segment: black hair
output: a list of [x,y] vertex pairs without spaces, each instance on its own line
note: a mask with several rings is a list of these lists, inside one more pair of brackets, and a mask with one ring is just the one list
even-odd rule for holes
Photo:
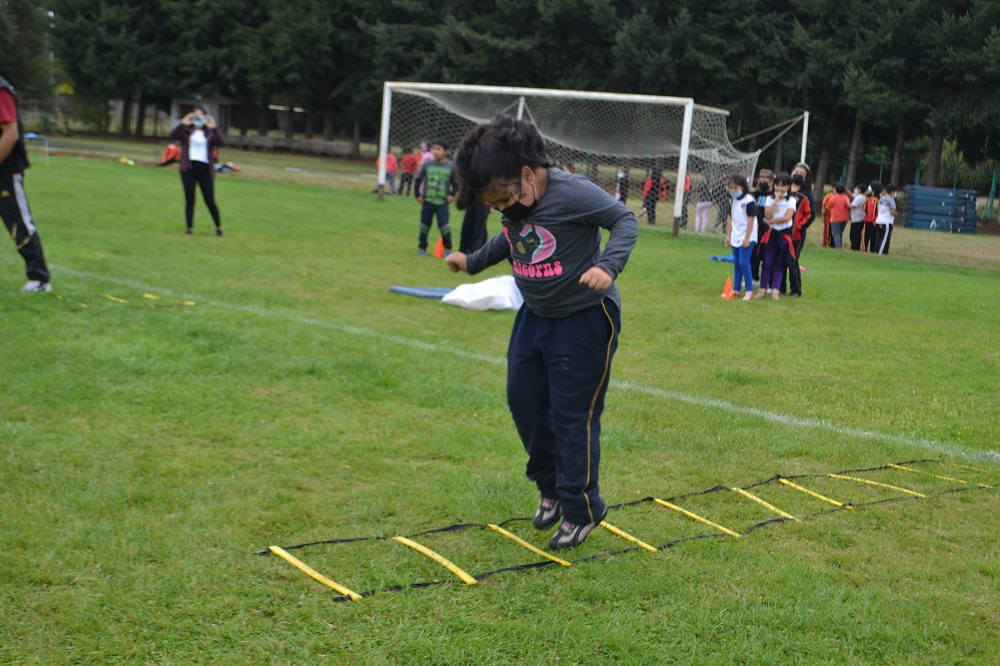
[[486,189],[498,180],[503,184],[519,183],[522,169],[526,166],[532,169],[551,167],[546,155],[544,142],[538,130],[528,122],[497,113],[491,121],[474,127],[463,139],[457,151],[454,162],[456,177],[459,183],[459,191],[456,204],[460,211],[473,205]]
[[800,187],[804,190],[812,190],[812,185],[811,169],[805,162],[799,162],[793,168],[793,172],[795,168],[801,167],[807,172],[803,179],[803,182]]
[[435,145],[441,146],[444,150],[448,150],[450,146],[449,142],[445,139],[439,138],[432,141],[432,147]]
[[740,174],[735,174],[730,176],[728,180],[728,184],[736,184],[741,188],[742,192],[741,198],[749,193],[750,190],[746,178]]
[[[792,184],[791,176],[785,172],[781,172],[774,176],[773,182],[775,185],[780,184],[786,185],[790,188]],[[792,196],[790,191],[786,196]],[[777,193],[775,189],[775,194]]]
[[895,184],[891,184],[887,186],[886,191],[888,193],[899,191],[900,188]]
[[197,104],[193,106],[192,105],[191,113],[194,113],[196,110],[200,112],[201,115],[207,115],[207,110],[202,106]]
[[839,194],[845,194],[846,192],[846,188],[843,184],[838,182],[834,184],[834,190]]
[[873,180],[870,184],[874,197],[879,197],[884,188],[882,183],[877,180]]

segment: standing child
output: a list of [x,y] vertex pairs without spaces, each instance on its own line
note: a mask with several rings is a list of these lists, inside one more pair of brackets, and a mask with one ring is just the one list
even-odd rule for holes
[[399,195],[409,197],[415,172],[420,161],[416,151],[411,148],[407,148],[401,158],[402,167],[399,185]]
[[[809,166],[804,163],[797,163],[791,173],[792,185],[790,191],[791,195],[796,199],[796,214],[794,220],[792,234],[792,252],[786,253],[786,277],[789,295],[793,297],[800,297],[802,293],[802,282],[801,273],[805,270],[800,267],[799,262],[805,242],[808,229],[816,218],[816,203],[812,192],[811,173]],[[786,287],[782,284],[782,294]]]
[[[877,207],[877,216],[875,221],[877,254],[884,255],[888,254],[894,224],[894,220],[898,213],[894,195],[898,188],[895,184],[890,184],[884,193],[879,197]],[[882,185],[878,180],[872,183],[872,192],[878,196],[882,189]]]
[[757,230],[756,243],[751,259],[751,268],[753,272],[754,281],[760,284],[760,268],[763,258],[763,245],[761,238],[768,228],[764,221],[766,203],[767,197],[773,193],[771,187],[775,173],[769,169],[761,169],[758,175],[758,187],[753,193],[755,198],[757,213]]
[[[881,183],[878,181],[874,181],[866,188],[866,200],[864,206],[864,230],[863,247],[865,252],[872,253],[876,251],[875,239],[876,237],[875,220],[877,215],[877,207],[879,195],[881,191]],[[872,187],[878,183],[879,191],[877,194]]]
[[831,223],[831,212],[829,205],[831,199],[835,196],[837,183],[834,183],[831,192],[825,195],[821,204],[821,211],[824,221],[824,228],[823,247],[829,247],[833,245],[831,231],[830,227]]
[[696,206],[695,227],[695,232],[708,232],[708,218],[712,203],[711,192],[711,183],[707,176],[695,189]]
[[[398,166],[398,161],[394,154],[389,149],[386,156],[386,181],[390,188],[390,193],[395,196],[396,193],[395,182]],[[376,170],[380,167],[381,158],[376,158]]]
[[836,249],[842,249],[843,239],[843,232],[849,222],[851,211],[851,203],[846,193],[846,187],[840,182],[834,184],[834,194],[830,199],[827,205],[830,215],[830,234],[832,242],[832,246]]
[[734,259],[734,276],[733,285],[734,295],[738,296],[740,291],[744,292],[743,301],[750,301],[753,297],[752,271],[750,263],[757,237],[757,214],[755,198],[749,191],[749,187],[743,175],[734,175],[729,178],[728,191],[731,198],[731,221],[727,234],[727,243],[731,246]]
[[24,140],[24,129],[14,87],[0,75],[0,216],[25,263],[28,281],[20,290],[24,292],[50,292],[52,287],[40,239],[33,222],[23,184],[24,172],[30,166]]
[[647,216],[648,224],[655,225],[656,219],[656,208],[658,201],[665,197],[666,191],[664,180],[662,176],[662,169],[658,166],[653,166],[644,188],[644,205],[643,210]]
[[627,200],[630,187],[629,174],[629,166],[623,166],[618,169],[617,175],[616,194],[615,198],[623,204],[627,204]]
[[762,238],[762,244],[766,245],[759,289],[756,298],[763,298],[770,294],[773,300],[779,300],[785,266],[789,255],[794,258],[794,247],[792,243],[792,235],[797,199],[791,195],[792,178],[788,173],[779,173],[774,180],[774,196],[767,196],[765,210],[765,222],[769,227]]
[[452,162],[448,158],[448,142],[442,138],[433,142],[432,151],[433,159],[423,163],[414,183],[414,190],[418,201],[422,204],[418,256],[426,256],[427,238],[435,215],[444,245],[446,258],[450,253],[452,246],[449,219],[449,205],[454,199],[456,185]]
[[[515,320],[508,351],[507,400],[518,432],[528,454],[527,477],[536,484],[541,500],[532,523],[540,531],[554,526],[562,516],[562,523],[549,542],[550,548],[559,549],[580,545],[605,517],[608,509],[599,494],[600,424],[613,356],[619,343],[621,298],[614,280],[624,268],[638,236],[638,224],[633,212],[581,175],[570,174],[549,165],[542,136],[531,123],[497,114],[490,123],[474,127],[462,141],[455,162],[460,185],[459,207],[468,207],[480,197],[502,212],[503,229],[475,254],[454,253],[447,260],[450,270],[477,273],[508,258],[512,260],[515,280],[525,301]],[[602,253],[602,228],[611,232]]]
[[470,255],[485,245],[488,240],[487,220],[492,208],[490,204],[480,199],[476,199],[466,209],[461,232],[459,251]]
[[851,203],[850,219],[851,223],[850,228],[850,235],[851,249],[859,252],[862,248],[864,225],[864,208],[866,199],[864,193],[866,189],[864,185],[859,184],[855,186]]

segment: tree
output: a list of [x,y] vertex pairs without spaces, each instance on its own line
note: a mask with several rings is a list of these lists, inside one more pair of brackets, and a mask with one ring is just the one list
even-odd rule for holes
[[122,134],[130,133],[132,101],[146,102],[151,93],[170,88],[178,70],[174,47],[176,41],[169,29],[169,23],[158,0],[53,0],[52,7],[54,11],[53,46],[66,72],[72,79],[74,89],[85,96],[105,103],[113,98],[123,100]]
[[16,0],[2,0],[0,4],[0,72],[15,88],[21,94],[32,94],[38,96],[49,96],[52,90],[49,61],[46,57],[46,34],[49,18],[46,12],[33,3]]

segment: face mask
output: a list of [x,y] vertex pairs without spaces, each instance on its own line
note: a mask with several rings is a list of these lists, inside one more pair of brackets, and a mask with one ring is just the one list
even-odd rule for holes
[[510,220],[516,222],[522,221],[530,215],[538,204],[537,194],[534,202],[531,206],[527,206],[517,201],[503,209],[502,214]]
[[803,176],[800,174],[796,174],[791,177],[791,179],[793,184],[799,185],[803,184],[804,180]]
[[200,115],[192,117],[192,122],[195,127],[203,127],[206,123],[206,118]]
[[742,190],[735,192],[730,191],[729,193],[731,197],[735,200],[735,199],[739,199],[742,195]]
[[868,187],[866,191],[867,196],[868,195],[872,195],[873,193],[871,187]]
[[768,183],[763,181],[759,181],[758,185],[761,192],[767,192],[769,189],[769,185]]
[[622,172],[618,172],[617,174],[617,178],[619,179],[623,179],[624,177],[624,173]]

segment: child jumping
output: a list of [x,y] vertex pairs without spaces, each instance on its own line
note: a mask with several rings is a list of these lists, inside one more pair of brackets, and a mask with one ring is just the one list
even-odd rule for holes
[[729,178],[728,189],[731,200],[731,223],[728,227],[727,244],[731,245],[734,261],[734,273],[733,288],[735,297],[745,288],[743,300],[748,301],[753,298],[753,286],[751,264],[751,258],[757,238],[757,212],[755,198],[751,195],[745,178],[741,175],[734,175]]
[[761,241],[765,246],[765,251],[760,286],[756,298],[761,299],[770,294],[773,300],[779,300],[787,254],[794,258],[794,247],[792,243],[792,230],[796,208],[796,199],[789,194],[793,181],[788,173],[779,173],[774,180],[774,196],[768,196],[765,205],[765,222],[770,228],[765,233]]
[[422,204],[418,256],[422,257],[426,255],[428,236],[435,214],[443,241],[446,257],[450,254],[452,247],[449,219],[449,205],[454,199],[456,184],[452,163],[448,158],[449,143],[443,139],[434,140],[432,148],[433,159],[423,163],[414,183],[415,198]]
[[[446,259],[449,269],[475,274],[506,259],[512,259],[514,276],[525,302],[515,320],[508,351],[507,397],[513,420],[528,454],[527,477],[535,482],[542,499],[532,521],[535,529],[546,530],[563,519],[548,545],[555,550],[580,545],[608,513],[599,492],[600,424],[613,356],[619,343],[621,298],[614,281],[625,266],[639,233],[636,215],[582,175],[569,174],[549,164],[541,135],[532,124],[499,114],[490,122],[473,128],[463,140],[456,157],[459,208],[466,208],[480,197],[502,213],[502,231],[474,254],[455,253]],[[603,253],[601,249],[602,228],[611,231]]]

